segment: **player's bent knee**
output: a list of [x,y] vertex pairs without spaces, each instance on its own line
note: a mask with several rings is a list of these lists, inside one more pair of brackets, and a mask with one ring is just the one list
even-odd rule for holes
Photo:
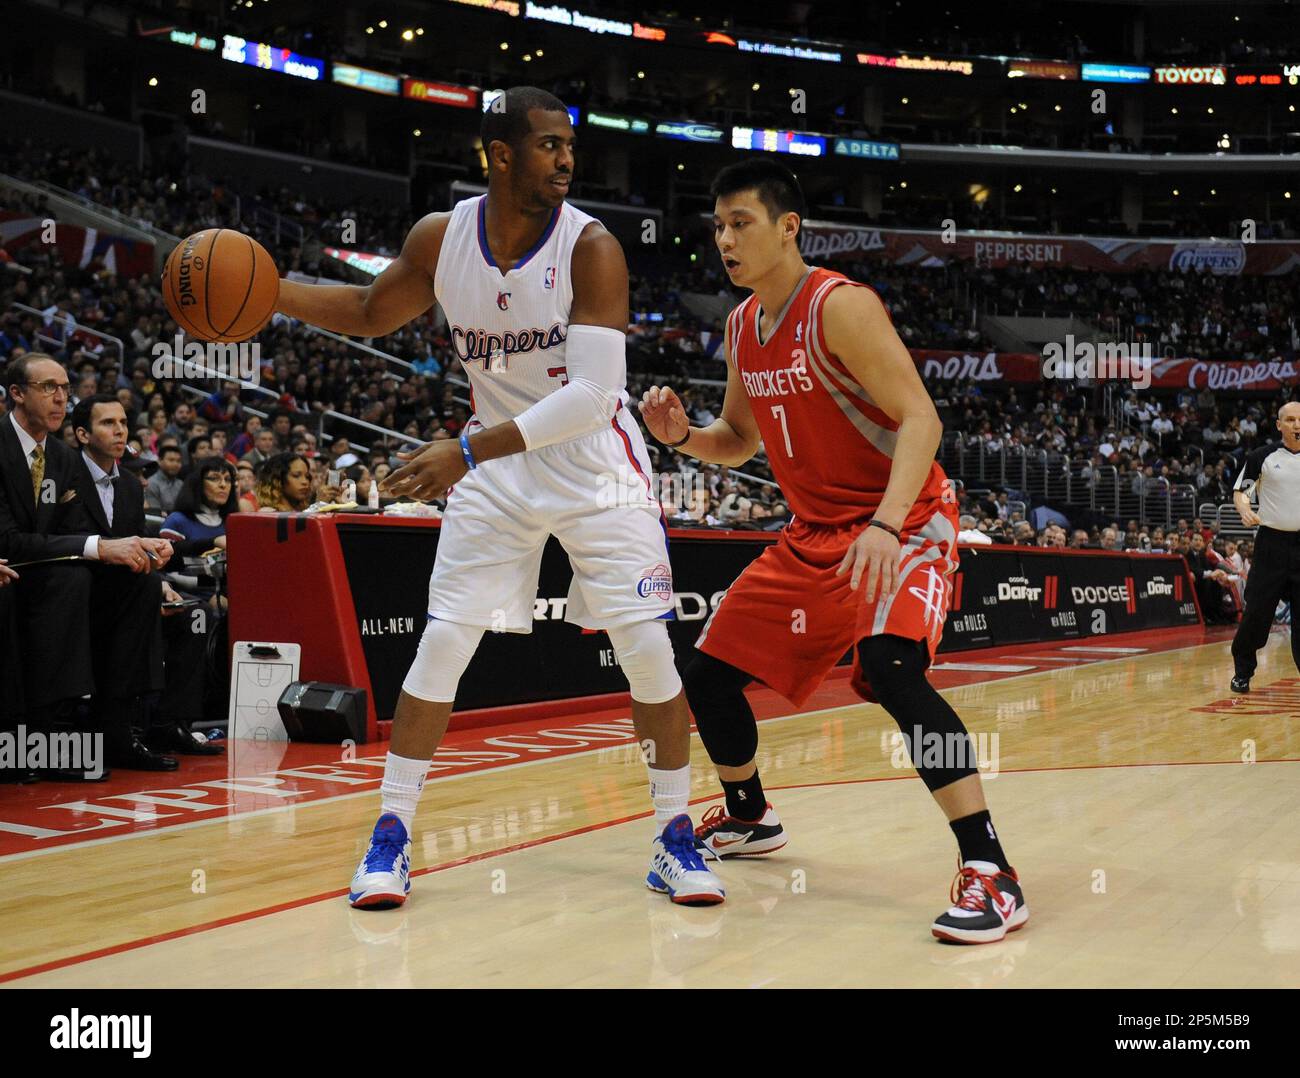
[[924,677],[929,655],[925,643],[890,634],[862,639],[858,646],[859,661],[877,699],[899,726],[918,775],[932,793],[977,772],[975,754],[966,728],[952,707]]
[[682,681],[676,670],[672,646],[665,623],[661,621],[647,620],[607,630],[621,668],[628,681],[632,699],[640,703],[657,704],[667,702],[682,692]]
[[420,640],[416,655],[401,688],[409,695],[428,702],[454,702],[459,681],[473,656],[485,630],[481,627],[466,625],[430,618]]
[[698,732],[711,760],[717,765],[740,768],[753,760],[757,752],[758,736],[756,722],[743,689],[754,678],[743,671],[697,649],[685,669],[683,678],[685,690]]
[[929,684],[924,680],[928,657],[924,643],[890,634],[862,638],[857,649],[861,668],[877,698],[887,708],[891,699],[897,699],[916,688],[918,683]]

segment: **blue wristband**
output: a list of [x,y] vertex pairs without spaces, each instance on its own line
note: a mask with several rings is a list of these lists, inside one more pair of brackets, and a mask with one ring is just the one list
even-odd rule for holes
[[463,433],[459,436],[459,441],[463,457],[469,469],[472,470],[476,469],[477,465],[470,448],[467,434]]

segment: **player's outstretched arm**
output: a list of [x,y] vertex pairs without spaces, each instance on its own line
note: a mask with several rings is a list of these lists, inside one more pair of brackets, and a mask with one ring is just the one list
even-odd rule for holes
[[[728,360],[727,367],[728,378],[721,417],[707,427],[691,428],[680,399],[670,387],[651,386],[643,395],[639,411],[650,433],[660,442],[702,461],[736,467],[748,461],[758,449],[761,439],[744,386],[734,366]],[[728,334],[724,329],[723,356],[730,356]]]
[[943,426],[905,345],[899,338],[879,297],[869,289],[843,286],[833,289],[823,304],[823,331],[827,345],[880,408],[899,425],[889,482],[874,517],[900,530],[928,475],[942,436]]
[[400,255],[368,286],[334,285],[310,285],[285,279],[281,281],[277,309],[288,316],[335,332],[357,337],[381,337],[397,330],[432,307],[436,301],[433,278],[449,213],[436,213],[422,218],[408,233]]

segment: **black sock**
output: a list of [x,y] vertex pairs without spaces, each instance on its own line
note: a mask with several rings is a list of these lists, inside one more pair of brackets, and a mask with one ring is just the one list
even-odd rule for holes
[[962,861],[976,860],[994,863],[1004,871],[1010,868],[991,822],[990,814],[987,809],[949,822],[950,826],[958,842]]
[[756,768],[754,775],[747,780],[736,782],[721,781],[725,794],[728,815],[744,821],[752,822],[761,819],[765,811],[766,801],[759,775]]

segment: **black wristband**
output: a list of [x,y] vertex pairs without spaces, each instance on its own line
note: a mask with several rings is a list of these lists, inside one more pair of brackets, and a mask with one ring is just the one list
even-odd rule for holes
[[868,527],[876,527],[886,531],[901,543],[901,535],[899,531],[891,526],[874,518],[868,522]]
[[686,435],[679,441],[672,443],[663,443],[666,447],[674,449],[681,447],[688,441],[694,429],[688,425],[688,430]]

